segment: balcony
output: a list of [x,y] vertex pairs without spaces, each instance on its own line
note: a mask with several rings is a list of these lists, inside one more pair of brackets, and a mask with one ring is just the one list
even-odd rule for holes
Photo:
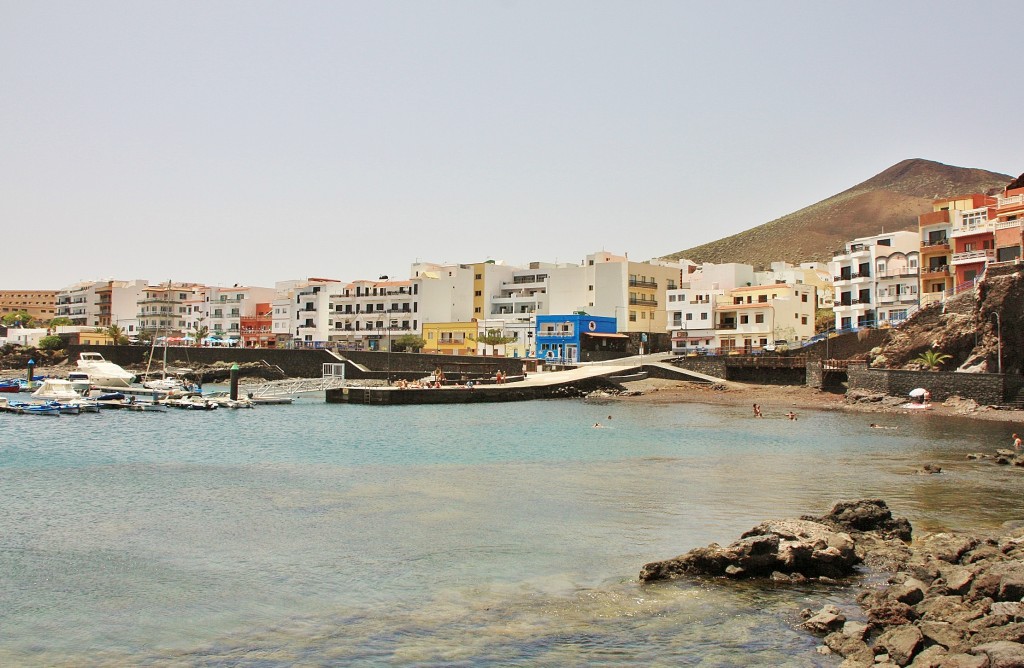
[[994,221],[988,220],[972,222],[962,225],[956,226],[951,229],[950,237],[953,238],[967,236],[977,234],[994,233],[995,226]]
[[862,254],[866,254],[870,252],[870,245],[864,244],[853,244],[848,248],[841,249],[834,252],[833,257],[852,256]]
[[1001,197],[997,196],[997,207],[1000,209],[1008,207],[1015,207],[1024,205],[1024,194],[1007,197]]
[[921,242],[921,246],[922,250],[933,251],[946,250],[947,252],[950,248],[949,240],[944,238],[937,240],[925,240]]
[[921,279],[948,277],[949,275],[949,269],[948,265],[938,265],[940,266],[922,268]]
[[1024,220],[1020,219],[1016,219],[1014,220],[1010,220],[996,221],[994,225],[994,230],[999,230],[1015,228],[1020,228],[1021,224]]
[[854,281],[852,280],[871,278],[871,272],[867,272],[859,273],[855,272],[847,276],[839,275],[841,276],[834,276],[834,282],[837,282]]
[[546,330],[540,330],[537,335],[539,339],[540,337],[555,338],[570,338],[574,336],[574,332],[570,331]]
[[638,306],[651,307],[653,308],[658,306],[658,301],[655,299],[651,299],[635,298],[631,297],[629,300],[629,305],[634,306]]
[[981,262],[991,262],[995,260],[995,251],[990,249],[988,250],[978,250],[952,254],[952,265],[957,266],[957,265],[970,264]]
[[650,280],[629,279],[629,287],[635,287],[649,289],[657,289],[658,286],[656,281]]

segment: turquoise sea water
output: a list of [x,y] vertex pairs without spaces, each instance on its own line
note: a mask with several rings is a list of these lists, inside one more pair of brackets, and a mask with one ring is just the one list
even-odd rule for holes
[[[835,500],[879,496],[918,530],[990,526],[1021,517],[1022,471],[965,460],[965,454],[1007,445],[1010,425],[920,416],[885,416],[803,411],[796,423],[780,417],[788,408],[766,406],[767,420],[753,420],[748,408],[701,405],[590,404],[574,400],[462,406],[376,407],[323,404],[322,398],[249,411],[121,413],[46,418],[0,415],[0,661],[4,665],[461,665],[833,665],[839,662],[813,654],[818,641],[796,629],[799,609],[834,602],[855,611],[856,584],[839,588],[681,582],[642,586],[635,579],[642,564],[712,542],[728,543],[765,518],[826,512]],[[917,476],[914,470],[927,461],[945,468],[940,476]],[[881,420],[899,430],[870,429],[868,423]]]

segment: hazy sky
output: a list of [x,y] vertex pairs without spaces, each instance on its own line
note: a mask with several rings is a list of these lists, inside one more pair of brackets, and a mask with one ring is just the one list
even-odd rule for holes
[[48,289],[104,277],[273,285],[273,281],[314,275],[350,279],[407,275],[411,261],[577,261],[601,248],[643,260],[742,231],[837,193],[908,157],[1016,174],[1024,172],[1024,142],[1016,129],[1024,112],[1024,88],[1019,75],[1022,4],[1008,2],[701,2],[503,1],[217,2],[0,0],[0,289]]

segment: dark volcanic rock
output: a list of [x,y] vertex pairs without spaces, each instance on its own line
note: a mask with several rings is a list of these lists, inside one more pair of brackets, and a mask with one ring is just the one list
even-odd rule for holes
[[850,535],[831,530],[820,524],[803,520],[773,520],[754,527],[735,542],[724,548],[716,544],[694,550],[673,559],[646,564],[640,572],[640,581],[668,579],[684,575],[726,576],[731,578],[770,577],[780,581],[779,574],[798,574],[804,577],[841,577],[850,574],[859,561]]
[[865,499],[856,501],[838,502],[828,514],[820,518],[806,517],[802,519],[818,522],[839,531],[875,532],[887,538],[898,538],[904,541],[911,541],[912,531],[910,523],[904,518],[894,518],[884,501],[880,499]]

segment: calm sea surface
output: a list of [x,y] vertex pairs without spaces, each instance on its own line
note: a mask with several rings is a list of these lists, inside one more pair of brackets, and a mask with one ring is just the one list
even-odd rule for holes
[[[803,411],[796,423],[780,417],[787,408],[766,406],[767,420],[753,420],[749,409],[701,405],[592,404],[571,400],[461,406],[385,407],[326,405],[321,398],[247,411],[96,414],[55,418],[0,415],[0,665],[71,664],[533,666],[600,665],[837,665],[813,653],[819,641],[795,629],[800,609],[833,602],[853,610],[857,588],[783,587],[678,582],[641,587],[635,579],[642,564],[713,542],[728,543],[765,518],[824,512],[838,499],[881,497],[920,532],[940,528],[993,527],[1022,515],[1024,473],[965,460],[965,453],[1008,445],[1010,425],[916,416],[882,416]],[[927,461],[944,467],[942,476],[918,476],[914,469]],[[879,419],[900,429],[887,432],[867,427]]]

